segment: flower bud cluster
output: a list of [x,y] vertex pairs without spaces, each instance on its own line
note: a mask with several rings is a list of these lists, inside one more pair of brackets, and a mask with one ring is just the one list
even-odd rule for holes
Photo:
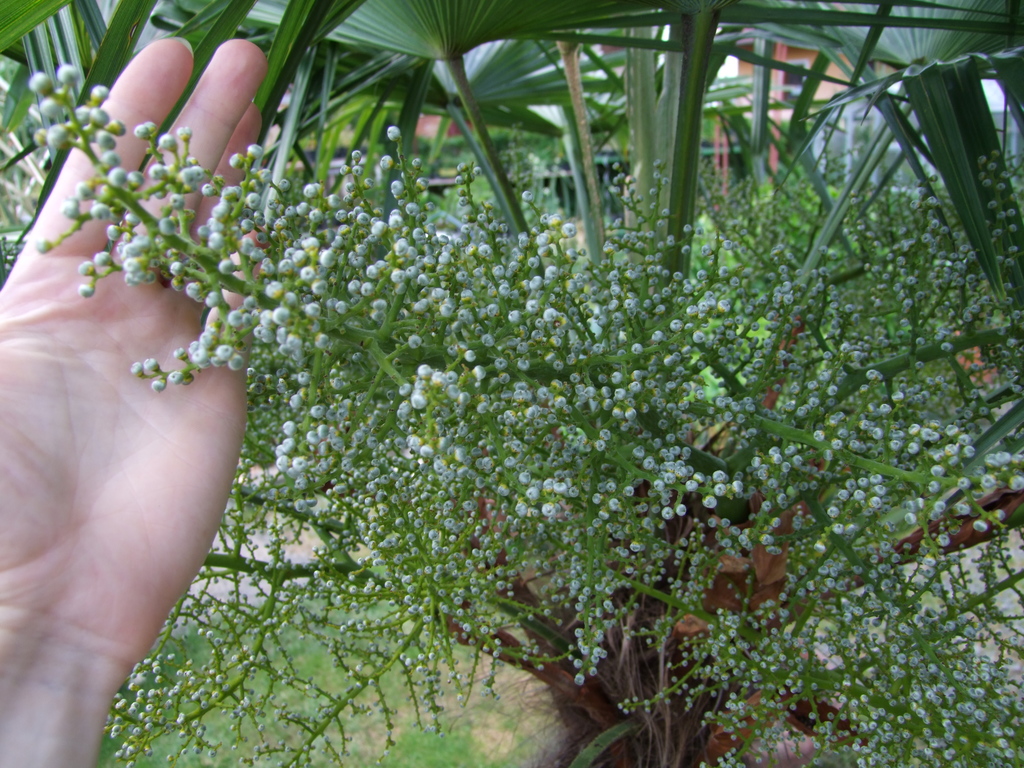
[[[616,222],[600,255],[578,251],[574,223],[537,207],[531,229],[513,234],[472,191],[478,168],[458,168],[459,221],[436,215],[419,163],[398,153],[370,166],[354,151],[333,183],[271,182],[257,146],[233,159],[244,180],[234,187],[204,171],[188,155],[189,132],[159,136],[153,126],[137,128],[155,158],[141,181],[102,164],[78,205],[107,205],[111,249],[83,266],[88,288],[117,271],[130,284],[162,281],[217,312],[169,372],[147,359],[133,369],[157,387],[190,381],[211,365],[248,369],[250,421],[236,491],[214,563],[240,562],[235,579],[252,579],[260,599],[241,606],[195,596],[195,614],[214,611],[249,647],[285,642],[283,624],[259,613],[270,604],[352,669],[347,691],[307,691],[335,716],[387,669],[400,667],[427,700],[435,696],[454,642],[527,663],[560,665],[581,683],[603,674],[614,636],[661,648],[670,669],[663,688],[622,700],[628,710],[688,696],[694,704],[741,681],[760,681],[763,707],[784,716],[793,691],[839,702],[871,747],[887,758],[945,754],[964,738],[993,750],[1020,725],[1020,711],[972,691],[1006,691],[989,666],[959,662],[954,651],[976,638],[956,607],[999,584],[1005,573],[948,577],[949,592],[920,597],[921,581],[956,572],[944,549],[968,519],[1001,536],[1008,523],[986,495],[1024,486],[1024,458],[1010,438],[995,449],[981,438],[999,408],[1020,397],[1022,318],[986,289],[954,234],[930,227],[935,211],[929,204],[891,206],[920,226],[893,238],[865,229],[852,235],[870,285],[846,277],[833,257],[804,277],[799,254],[760,233],[740,230],[728,237],[691,230],[692,275],[669,269],[676,244],[661,236],[657,196],[623,195],[634,222]],[[283,687],[307,683],[258,649],[156,685],[170,700],[202,711],[234,707],[254,664]],[[157,730],[181,729],[203,744],[199,726],[175,723],[170,710],[150,716],[140,700],[131,716]],[[518,648],[506,648],[498,631],[513,615],[527,628],[540,622],[564,643],[528,630]],[[709,629],[684,647],[672,633],[682,615],[708,616]],[[719,722],[748,727],[746,697],[731,696]],[[321,542],[311,563],[289,556],[286,544],[313,535]],[[196,192],[217,199],[207,221],[197,221],[188,200]],[[766,561],[785,565],[772,590],[760,591]],[[958,705],[969,706],[954,736],[938,736]],[[822,745],[849,738],[833,723],[818,734]],[[919,554],[902,554],[896,543],[921,532]],[[882,711],[903,719],[904,736],[883,726]],[[68,124],[73,141],[96,143],[81,125]],[[291,714],[319,734],[317,716]],[[383,208],[377,189],[387,186],[395,203]],[[638,621],[637,603],[661,606]],[[983,724],[999,721],[1003,735],[985,734]],[[795,225],[765,215],[764,228]],[[694,683],[686,664],[706,665]],[[953,284],[936,294],[923,286]]]
[[[152,361],[132,365],[133,374],[152,380],[153,389],[190,382],[196,371],[212,366],[244,367],[245,339],[258,323],[260,299],[253,276],[260,262],[259,245],[267,236],[254,231],[263,224],[262,205],[269,173],[258,168],[263,149],[255,145],[230,159],[233,166],[247,173],[241,185],[228,186],[222,177],[210,175],[188,151],[193,131],[186,126],[162,135],[152,122],[134,127],[134,138],[146,143],[151,161],[144,172],[123,168],[115,139],[125,134],[124,126],[108,117],[103,105],[108,91],[103,87],[94,88],[86,105],[73,109],[68,86],[56,89],[43,78],[34,78],[35,87],[47,95],[54,118],[67,112],[67,121],[51,128],[45,140],[55,149],[76,148],[88,155],[97,173],[92,179],[80,183],[61,208],[74,224],[58,241],[36,244],[42,252],[51,249],[90,221],[106,221],[109,246],[81,264],[78,272],[87,279],[79,289],[84,298],[94,295],[98,279],[119,273],[128,285],[150,284],[161,281],[210,309],[221,310],[196,341],[174,354],[182,366],[168,372]],[[205,223],[196,221],[195,198],[199,195],[218,199]],[[228,311],[227,292],[242,293],[243,303],[237,310]],[[55,132],[60,134],[61,142],[53,142]]]

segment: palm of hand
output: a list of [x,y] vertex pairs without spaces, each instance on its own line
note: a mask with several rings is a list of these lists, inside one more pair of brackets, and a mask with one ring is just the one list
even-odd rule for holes
[[[189,387],[173,387],[159,396],[128,372],[129,363],[183,346],[199,331],[199,306],[183,295],[157,285],[129,288],[115,278],[102,281],[92,299],[79,298],[77,265],[105,245],[102,228],[92,226],[44,257],[28,247],[0,295],[0,488],[0,626],[83,640],[126,667],[145,653],[170,608],[200,566],[219,521],[235,467],[245,419],[244,380],[228,370],[208,370]],[[205,165],[230,170],[220,159],[251,142],[255,123],[249,100],[262,75],[262,57],[255,48],[239,42],[218,54],[181,121],[210,131],[196,154]],[[163,71],[166,89],[124,110],[126,124],[160,119],[174,103],[189,73],[180,60],[188,55],[183,46],[165,42],[143,51],[119,84],[123,101],[128,86],[150,87],[155,70]],[[70,164],[35,232],[51,238],[67,226],[53,211],[83,172]],[[133,158],[119,148],[127,166]]]

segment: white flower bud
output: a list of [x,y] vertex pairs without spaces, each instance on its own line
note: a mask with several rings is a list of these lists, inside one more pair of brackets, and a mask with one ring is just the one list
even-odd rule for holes
[[58,150],[68,148],[70,144],[70,135],[64,126],[58,124],[50,127],[46,132],[46,144],[52,149]]
[[41,113],[46,117],[53,119],[58,119],[62,117],[64,112],[64,107],[58,101],[53,98],[47,97],[42,100],[39,108]]
[[52,92],[54,87],[53,81],[44,73],[40,72],[34,74],[29,80],[28,86],[30,90],[39,95],[45,96]]
[[68,64],[63,64],[58,69],[56,74],[59,81],[63,84],[69,86],[73,86],[78,83],[81,78],[81,74],[75,66]]
[[149,140],[155,134],[157,127],[153,122],[146,122],[136,126],[134,130],[134,134],[138,139]]

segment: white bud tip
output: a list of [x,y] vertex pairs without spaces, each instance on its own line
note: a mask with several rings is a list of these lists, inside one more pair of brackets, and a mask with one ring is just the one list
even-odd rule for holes
[[53,81],[44,73],[35,73],[30,79],[28,85],[30,90],[39,95],[46,95],[53,91]]
[[75,85],[80,79],[81,75],[77,68],[72,65],[64,64],[57,71],[57,78],[62,84],[69,85]]

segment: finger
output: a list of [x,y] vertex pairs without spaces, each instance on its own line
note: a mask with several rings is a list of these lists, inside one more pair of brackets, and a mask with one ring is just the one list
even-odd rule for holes
[[231,167],[230,158],[236,154],[245,154],[249,146],[257,141],[262,123],[262,117],[260,111],[255,104],[250,103],[227,145],[217,166],[215,173],[224,177],[228,184],[238,184],[242,179],[244,174],[242,170]]
[[[141,51],[129,64],[113,86],[104,108],[112,119],[120,120],[128,129],[126,135],[118,139],[117,150],[124,168],[138,168],[147,152],[147,143],[139,140],[131,133],[134,126],[149,121],[159,124],[165,119],[183,92],[191,74],[193,61],[190,47],[179,39],[169,38],[154,42]],[[88,158],[82,152],[74,151],[70,155],[33,231],[35,238],[55,239],[69,228],[70,223],[60,210],[64,201],[74,193],[77,184],[92,177],[95,172]],[[74,238],[74,248],[56,249],[54,253],[71,252],[80,255],[85,251],[99,249],[106,244],[105,228],[100,222],[86,227],[84,232]]]
[[[223,177],[228,185],[236,185],[241,182],[244,172],[231,166],[230,159],[233,154],[244,154],[249,146],[258,139],[262,119],[259,109],[251,102],[227,144],[215,173]],[[197,213],[196,224],[207,221],[217,201],[212,198],[203,198]],[[232,293],[225,294],[230,309],[234,309],[241,305],[242,297]],[[232,257],[238,264],[238,256]]]
[[[223,177],[227,185],[236,185],[240,183],[244,175],[242,170],[234,168],[230,165],[230,157],[235,154],[245,154],[247,148],[257,140],[262,121],[260,111],[254,104],[250,103],[229,140],[214,171],[215,174]],[[197,226],[206,222],[217,200],[212,198],[202,198],[199,204],[195,221]]]
[[[267,63],[262,51],[251,43],[241,40],[233,40],[222,44],[215,54],[191,97],[176,121],[176,127],[189,127],[195,130],[188,150],[199,162],[202,167],[208,169],[218,167],[233,136],[240,123],[246,117],[253,98],[266,73]],[[190,207],[198,204],[198,197],[189,201]]]

